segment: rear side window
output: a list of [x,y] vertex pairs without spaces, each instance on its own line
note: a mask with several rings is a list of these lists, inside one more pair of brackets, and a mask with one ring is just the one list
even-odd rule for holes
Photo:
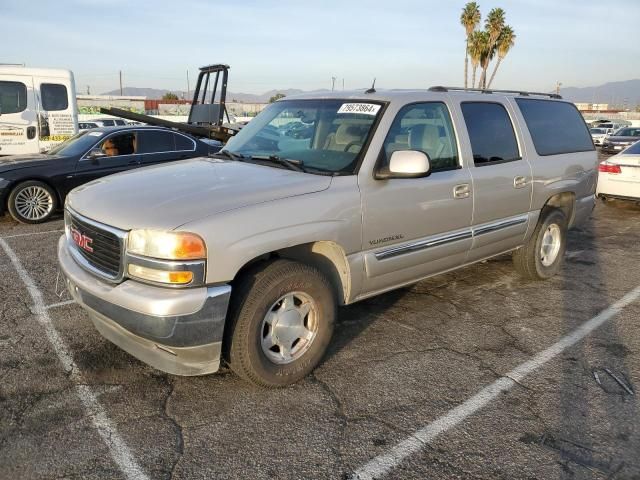
[[195,149],[194,142],[190,139],[182,135],[175,134],[176,150],[180,151],[187,150],[191,151]]
[[569,103],[546,100],[517,98],[516,101],[522,113],[528,129],[531,135],[537,154],[543,156],[586,151],[590,151],[594,149],[591,136],[581,115],[575,106]]
[[158,131],[143,131],[139,133],[140,143],[138,153],[157,153],[173,151],[175,150],[174,134],[172,132]]
[[498,103],[480,102],[463,102],[461,106],[465,122],[470,139],[475,166],[481,166],[521,159],[514,130],[508,114],[504,106]]
[[0,114],[5,114],[18,113],[24,111],[27,106],[27,92],[26,85],[20,82],[4,81],[0,81]]
[[68,97],[66,85],[46,83],[42,83],[40,87],[42,102],[42,106],[45,111],[57,111],[66,110],[68,107]]

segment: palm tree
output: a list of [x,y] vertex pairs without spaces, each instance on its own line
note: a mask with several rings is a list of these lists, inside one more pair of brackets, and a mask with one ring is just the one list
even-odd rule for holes
[[483,31],[473,31],[469,39],[468,46],[468,54],[471,60],[472,68],[472,79],[471,88],[475,88],[476,78],[476,71],[481,62],[484,51],[488,42],[488,35]]
[[485,30],[489,36],[488,40],[487,49],[484,56],[484,62],[482,62],[482,66],[483,70],[480,81],[481,88],[486,88],[486,79],[488,66],[495,53],[496,45],[501,32],[505,24],[505,13],[503,9],[499,8],[494,8],[489,13],[485,21]]
[[497,47],[498,59],[493,71],[490,79],[486,88],[490,88],[499,66],[501,62],[506,56],[509,51],[514,45],[515,40],[516,36],[512,28],[508,26],[504,26],[497,41]]
[[466,32],[466,41],[464,79],[464,85],[467,89],[468,81],[468,70],[469,48],[470,37],[473,33],[480,22],[481,16],[478,4],[475,2],[468,2],[463,9],[461,14],[460,21]]

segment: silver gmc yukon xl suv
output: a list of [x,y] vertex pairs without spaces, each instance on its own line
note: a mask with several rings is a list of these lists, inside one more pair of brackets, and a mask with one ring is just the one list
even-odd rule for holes
[[567,230],[586,219],[593,211],[598,159],[587,127],[575,106],[553,95],[502,91],[482,92],[433,86],[430,90],[345,92],[287,98],[270,105],[233,138],[219,154],[106,177],[72,190],[65,203],[65,234],[58,243],[59,262],[71,295],[86,310],[99,333],[131,354],[161,371],[184,376],[215,373],[223,359],[238,375],[260,386],[275,387],[291,384],[308,374],[322,358],[332,337],[336,308],[510,251],[516,269],[529,279],[545,279],[557,273],[564,255]]

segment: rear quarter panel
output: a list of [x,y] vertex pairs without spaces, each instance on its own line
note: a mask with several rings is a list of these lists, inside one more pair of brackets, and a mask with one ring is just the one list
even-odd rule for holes
[[574,212],[574,218],[578,216],[578,211],[584,209],[585,204],[590,205],[589,213],[592,207],[597,181],[598,159],[595,147],[590,151],[551,155],[539,155],[536,150],[530,133],[520,110],[514,99],[510,98],[516,118],[520,126],[523,142],[524,152],[532,168],[532,179],[533,185],[531,211],[539,211],[543,208],[550,198],[557,194],[569,192],[575,195],[576,205]]

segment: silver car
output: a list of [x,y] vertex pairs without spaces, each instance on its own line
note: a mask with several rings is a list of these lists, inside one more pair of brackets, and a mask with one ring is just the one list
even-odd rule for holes
[[429,90],[345,92],[289,97],[270,105],[232,139],[219,154],[104,178],[75,189],[66,199],[65,232],[58,244],[59,261],[72,297],[84,308],[100,333],[144,362],[168,373],[197,376],[217,371],[223,358],[239,376],[259,385],[276,388],[304,378],[321,360],[333,334],[336,308],[504,253],[512,252],[515,268],[529,280],[547,279],[559,271],[565,249],[567,229],[585,220],[593,210],[598,161],[588,128],[574,105],[550,95],[515,92],[477,92],[438,87]]

